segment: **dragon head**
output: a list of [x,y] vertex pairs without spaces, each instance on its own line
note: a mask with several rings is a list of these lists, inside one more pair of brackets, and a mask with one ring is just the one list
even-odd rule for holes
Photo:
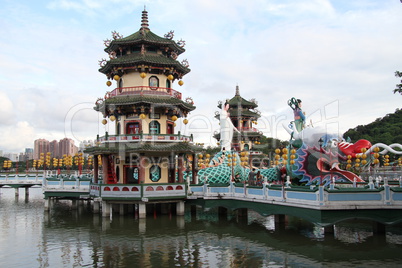
[[339,182],[344,182],[348,181],[351,182],[355,181],[360,182],[362,181],[357,175],[351,172],[344,170],[338,166],[346,161],[346,157],[337,152],[328,151],[323,148],[311,147],[304,145],[296,151],[297,158],[295,162],[295,167],[292,171],[294,175],[301,176],[300,182],[306,182],[308,185],[313,184],[321,184],[326,185],[330,184],[332,179]]

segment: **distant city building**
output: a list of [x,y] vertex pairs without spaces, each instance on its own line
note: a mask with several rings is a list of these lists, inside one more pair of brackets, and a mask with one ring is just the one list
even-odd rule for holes
[[4,157],[9,159],[13,162],[19,161],[18,160],[18,154],[16,153],[4,153],[3,157],[4,155]]
[[42,153],[47,154],[45,153],[49,152],[50,146],[50,144],[48,140],[44,139],[38,139],[34,141],[34,154],[33,159],[37,160],[40,159],[40,154]]
[[61,157],[64,155],[74,155],[79,152],[77,146],[74,145],[74,140],[67,138],[65,138],[59,141],[59,157]]
[[34,153],[34,149],[32,148],[25,148],[25,159],[24,159],[25,161],[30,160],[34,159],[33,158]]
[[74,145],[74,141],[73,140],[68,138],[65,138],[61,140],[60,141],[54,140],[50,142],[49,141],[45,139],[41,139],[35,140],[34,144],[33,155],[33,159],[37,160],[40,158],[40,154],[43,153],[46,155],[49,151],[51,153],[51,157],[54,158],[62,158],[64,154],[65,155],[74,155],[79,152],[78,151],[78,147]]
[[61,157],[59,151],[60,151],[59,148],[59,142],[56,140],[54,140],[50,142],[49,146],[49,150],[51,153],[51,157],[54,158],[59,158]]

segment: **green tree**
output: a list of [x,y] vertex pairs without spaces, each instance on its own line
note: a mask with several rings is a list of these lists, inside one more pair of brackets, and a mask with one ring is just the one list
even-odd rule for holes
[[[394,90],[394,94],[398,92],[398,93],[402,94],[402,81],[401,79],[401,83],[396,85],[396,88]],[[396,71],[395,74],[396,77],[402,77],[402,72]]]

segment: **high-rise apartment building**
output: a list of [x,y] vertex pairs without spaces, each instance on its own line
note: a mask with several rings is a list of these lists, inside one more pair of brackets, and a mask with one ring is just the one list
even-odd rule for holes
[[34,141],[34,150],[33,159],[37,160],[40,159],[40,154],[42,153],[47,154],[45,153],[49,152],[50,144],[48,140],[44,139],[38,139]]

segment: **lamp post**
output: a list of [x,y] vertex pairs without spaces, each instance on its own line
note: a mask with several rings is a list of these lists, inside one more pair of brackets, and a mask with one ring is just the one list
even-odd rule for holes
[[321,187],[323,182],[322,177],[322,164],[323,166],[321,158],[322,150],[323,140],[321,136],[319,140],[318,141],[318,142],[320,149],[320,157],[319,161],[320,177],[320,185]]

